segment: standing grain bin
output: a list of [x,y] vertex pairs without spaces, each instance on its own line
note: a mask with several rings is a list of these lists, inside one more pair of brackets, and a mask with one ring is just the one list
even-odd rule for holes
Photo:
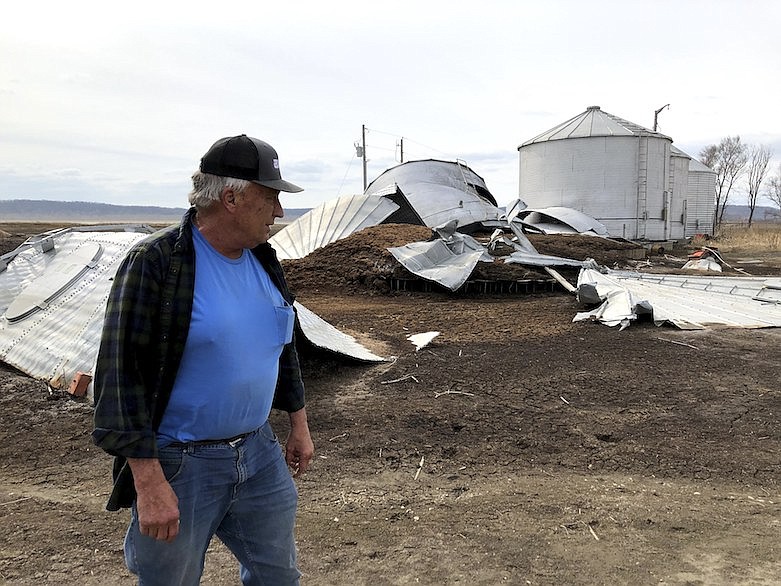
[[715,213],[715,198],[714,198],[717,173],[704,164],[688,155],[673,145],[671,152],[673,157],[685,158],[688,162],[687,198],[684,202],[684,234],[687,238],[699,234],[711,232]]
[[606,226],[611,236],[648,241],[660,241],[684,238],[685,202],[688,189],[688,160],[671,160],[672,138],[600,110],[600,106],[591,106],[579,115],[518,146],[520,167],[519,198],[532,207],[563,206],[573,208],[593,217]]

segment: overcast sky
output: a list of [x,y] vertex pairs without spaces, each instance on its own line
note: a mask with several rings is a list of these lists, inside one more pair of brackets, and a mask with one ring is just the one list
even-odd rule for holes
[[769,145],[774,151],[773,171],[781,160],[781,3],[776,0],[640,1],[525,0],[352,2],[345,1],[165,2],[26,1],[6,4],[0,24],[0,199],[25,198],[186,207],[190,176],[207,148],[220,137],[244,133],[266,140],[278,149],[283,177],[305,187],[304,193],[283,197],[286,207],[311,207],[335,196],[363,192],[362,165],[354,150],[365,124],[369,181],[400,161],[398,143],[404,138],[404,159],[462,159],[483,178],[501,206],[517,196],[519,144],[594,106],[651,129],[656,108],[671,104],[659,114],[659,129],[691,156],[725,136],[739,134],[745,142]]

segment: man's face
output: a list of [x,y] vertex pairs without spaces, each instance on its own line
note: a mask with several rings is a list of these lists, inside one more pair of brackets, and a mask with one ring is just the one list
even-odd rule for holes
[[242,192],[237,194],[237,203],[239,207],[237,217],[242,232],[247,239],[247,247],[251,248],[258,244],[267,242],[271,234],[270,228],[274,223],[276,218],[283,218],[284,212],[278,198],[279,191],[252,183]]

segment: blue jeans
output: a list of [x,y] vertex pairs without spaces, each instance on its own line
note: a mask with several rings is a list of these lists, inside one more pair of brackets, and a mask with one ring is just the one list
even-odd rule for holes
[[261,428],[235,444],[198,445],[190,444],[166,447],[159,450],[159,458],[165,475],[177,495],[180,514],[179,534],[171,544],[140,534],[136,506],[132,508],[131,521],[125,540],[125,558],[129,570],[138,576],[140,586],[186,586],[199,584],[206,550],[213,535],[217,535],[240,562],[240,574],[243,585],[277,585],[298,584],[300,575],[296,565],[296,553],[293,529],[298,498],[297,490],[284,459],[280,445],[270,425],[267,421]]

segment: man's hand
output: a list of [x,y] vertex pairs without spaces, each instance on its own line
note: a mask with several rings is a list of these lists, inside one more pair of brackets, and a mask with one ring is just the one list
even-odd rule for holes
[[285,458],[288,465],[293,471],[293,477],[297,476],[307,470],[314,456],[314,447],[309,430],[305,407],[297,411],[289,414],[290,418],[291,428],[289,435],[286,442],[285,454]]
[[131,458],[127,460],[132,469],[137,496],[136,504],[141,535],[146,535],[155,539],[169,542],[173,541],[179,532],[179,517],[178,500],[172,488],[165,478],[158,459],[147,459]]

